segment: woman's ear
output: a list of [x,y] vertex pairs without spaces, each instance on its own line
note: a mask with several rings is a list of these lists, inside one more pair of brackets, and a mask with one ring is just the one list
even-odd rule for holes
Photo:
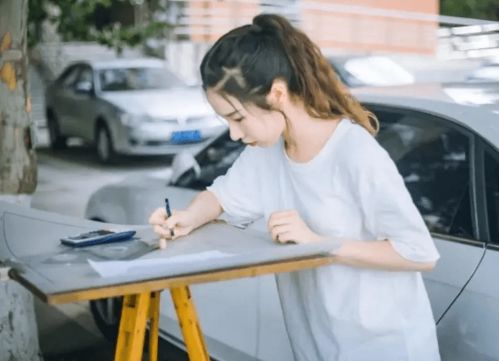
[[273,82],[270,90],[266,97],[267,102],[272,108],[282,110],[284,104],[288,101],[288,97],[289,93],[287,84],[284,80],[280,79],[275,79]]

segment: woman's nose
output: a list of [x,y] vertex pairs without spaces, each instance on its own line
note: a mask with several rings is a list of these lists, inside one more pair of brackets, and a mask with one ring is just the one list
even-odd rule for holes
[[229,124],[229,131],[231,140],[236,141],[238,141],[243,138],[243,135],[240,129],[236,124],[232,123],[233,124]]

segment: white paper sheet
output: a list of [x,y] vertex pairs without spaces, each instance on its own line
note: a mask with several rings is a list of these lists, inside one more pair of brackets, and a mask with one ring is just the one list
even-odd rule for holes
[[171,257],[148,259],[139,259],[127,261],[93,261],[89,259],[88,261],[92,268],[102,277],[110,277],[119,276],[125,274],[147,272],[148,269],[153,270],[158,267],[164,266],[177,265],[183,263],[188,263],[198,261],[216,260],[217,259],[233,256],[232,254],[223,252],[216,250]]

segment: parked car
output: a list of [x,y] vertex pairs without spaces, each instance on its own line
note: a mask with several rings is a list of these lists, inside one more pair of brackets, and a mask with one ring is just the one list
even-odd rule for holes
[[340,54],[327,57],[328,61],[344,84],[350,88],[369,86],[379,86],[404,85],[414,83],[414,76],[406,69],[395,61],[386,56],[376,55],[361,55]]
[[[499,283],[494,280],[499,271],[499,126],[499,100],[480,105],[472,104],[474,97],[463,97],[466,90],[476,93],[477,85],[464,84],[431,85],[359,90],[356,94],[363,104],[378,116],[382,125],[377,139],[393,158],[415,203],[429,228],[441,256],[434,270],[423,275],[437,325],[438,337],[443,360],[462,361],[484,361],[499,360]],[[293,360],[282,317],[276,285],[272,276],[260,277],[193,286],[192,290],[211,355],[217,360]],[[144,224],[151,210],[161,206],[161,200],[167,195],[177,208],[182,208],[217,176],[224,173],[242,150],[242,144],[231,142],[226,132],[196,155],[181,153],[175,158],[169,180],[150,177],[132,179],[102,187],[90,197],[85,217],[113,223]],[[161,336],[177,346],[183,347],[181,334],[175,322],[175,315],[169,296],[162,297],[161,320]],[[111,319],[108,315],[118,315],[118,307],[110,300],[102,300],[91,305],[96,321],[108,331],[117,327],[118,318]],[[482,88],[484,94],[499,94],[499,88]],[[257,222],[250,226],[259,229],[262,225]]]
[[190,144],[202,142],[221,133],[227,126],[211,109],[202,92],[201,88],[189,87],[165,66],[165,62],[158,59],[146,58],[142,59],[123,59],[77,62],[67,67],[62,73],[46,90],[46,112],[50,143],[53,149],[65,148],[67,137],[79,137],[96,145],[97,155],[102,162],[111,162],[117,154],[158,155],[176,153]]

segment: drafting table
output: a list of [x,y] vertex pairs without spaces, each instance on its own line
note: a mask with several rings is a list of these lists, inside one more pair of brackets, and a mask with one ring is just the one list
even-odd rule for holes
[[[168,288],[171,294],[190,360],[209,361],[208,353],[190,294],[189,285],[193,284],[256,276],[272,273],[287,272],[334,263],[331,253],[338,245],[326,242],[307,245],[282,245],[271,242],[269,236],[248,230],[241,230],[222,223],[213,223],[200,228],[187,237],[171,242],[165,250],[156,250],[156,238],[149,226],[118,226],[89,221],[22,207],[0,201],[0,260],[11,265],[10,276],[48,304],[57,304],[111,297],[124,296],[123,308],[116,349],[115,361],[142,360],[145,330],[149,319],[149,360],[157,360],[159,305],[159,292]],[[137,239],[113,244],[74,249],[60,245],[60,237],[95,229],[110,228],[137,229]],[[102,277],[89,265],[88,259],[101,262],[127,260],[124,264],[142,265],[108,277]],[[218,251],[214,258],[200,259],[196,255],[209,253],[214,250]],[[156,262],[153,268],[142,263]]]

